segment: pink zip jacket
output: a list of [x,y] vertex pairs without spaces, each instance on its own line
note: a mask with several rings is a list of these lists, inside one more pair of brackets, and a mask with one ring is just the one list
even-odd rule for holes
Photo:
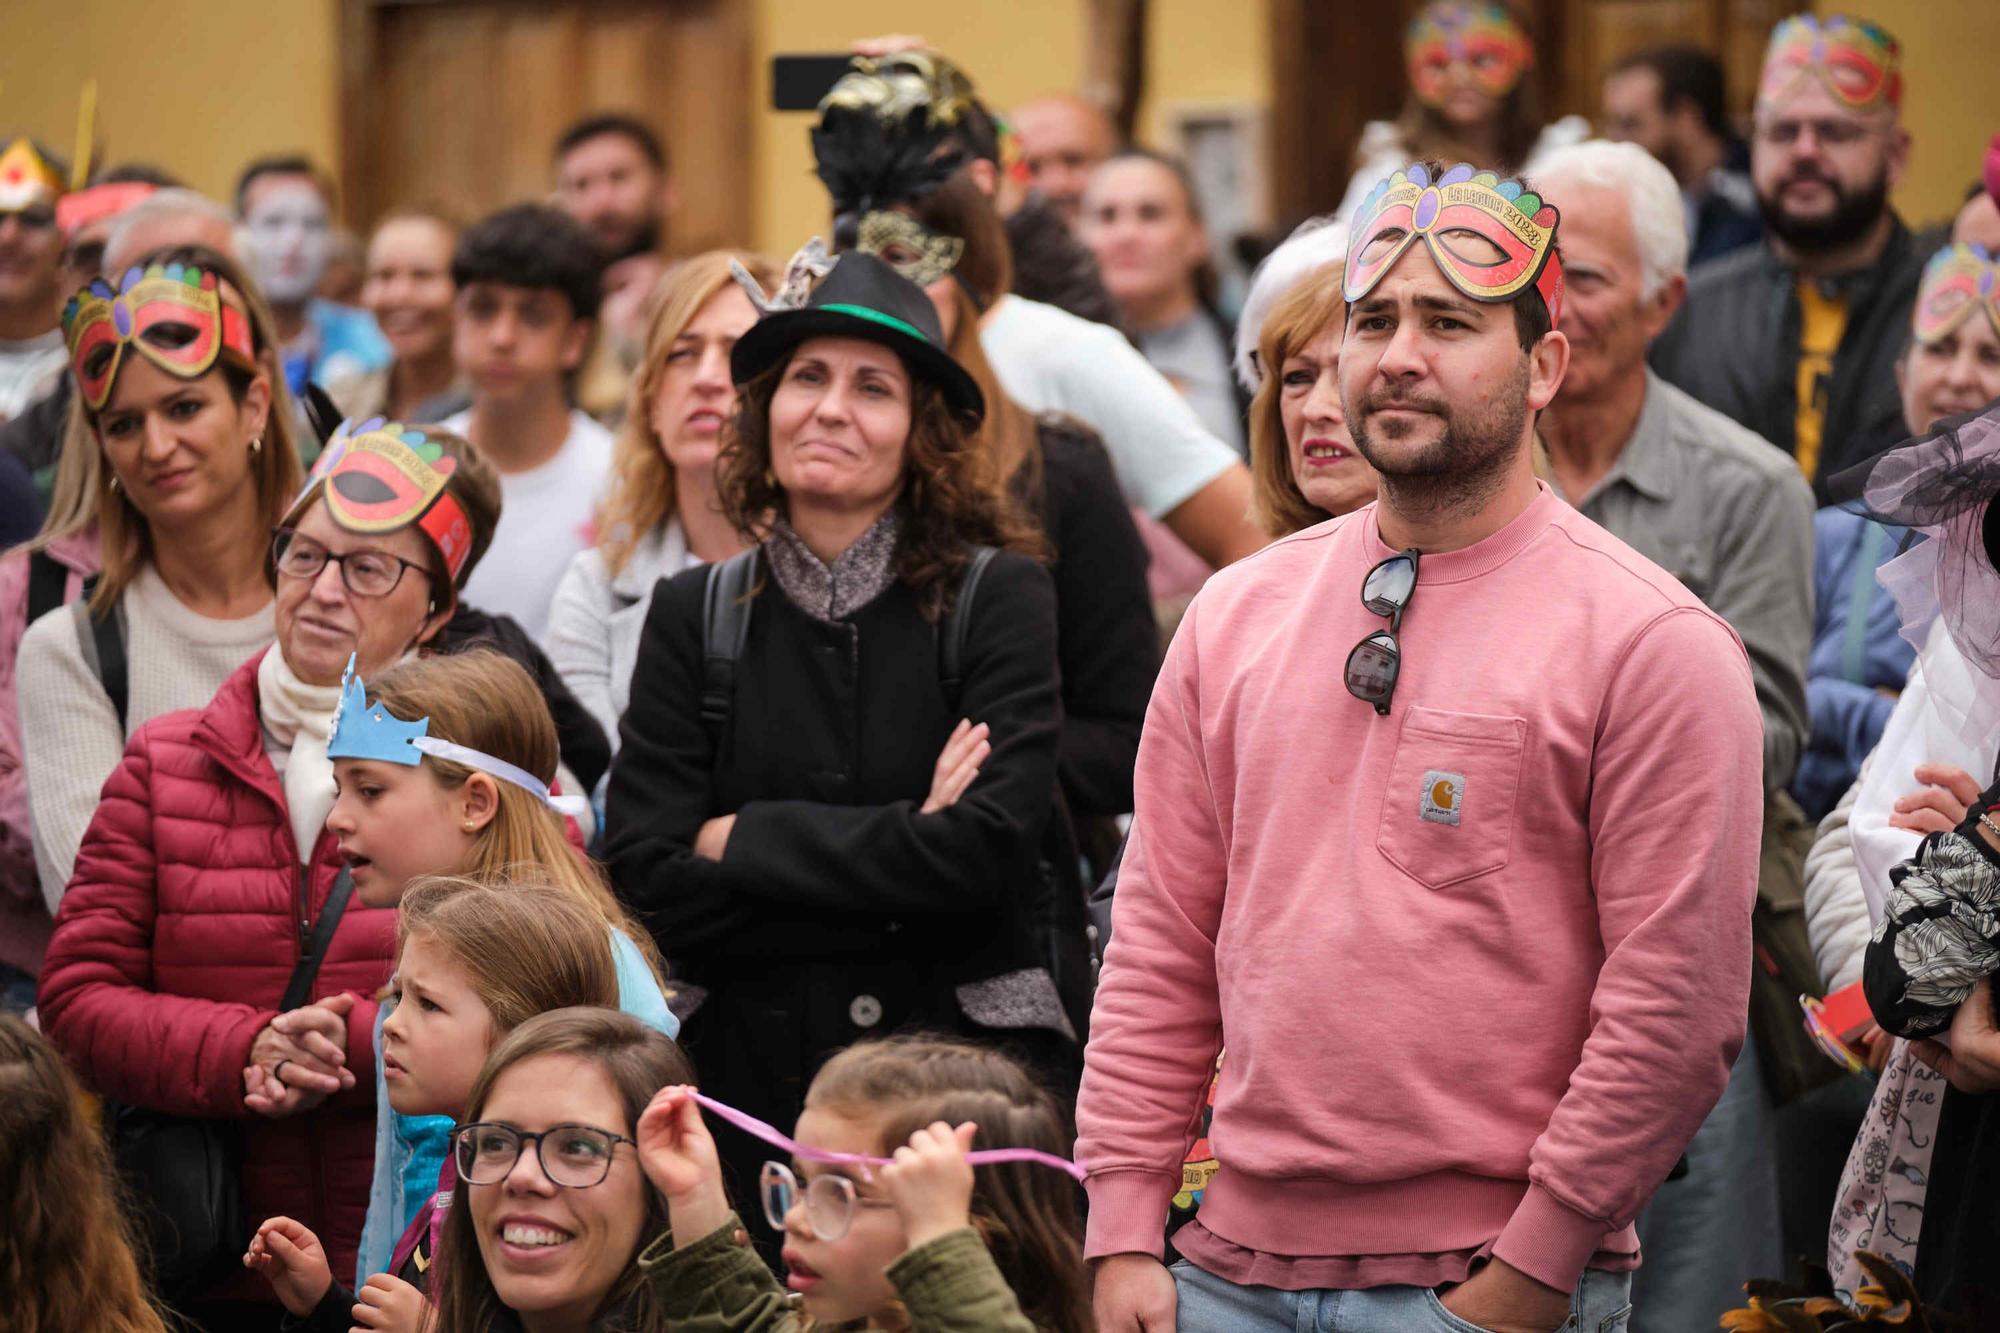
[[1113,940],[1096,1002],[1078,1115],[1078,1157],[1090,1168],[1088,1255],[1161,1251],[1162,1228],[1218,1047],[1226,1044],[1210,1138],[1221,1168],[1208,1185],[1198,1222],[1220,1240],[1277,1258],[1373,1256],[1370,1282],[1421,1281],[1424,1256],[1482,1247],[1553,1288],[1571,1289],[1594,1252],[1636,1255],[1632,1222],[1720,1095],[1744,1033],[1763,794],[1760,718],[1746,656],[1732,631],[1672,578],[1544,489],[1518,518],[1474,547],[1424,557],[1401,628],[1402,670],[1389,717],[1346,693],[1342,665],[1355,642],[1388,624],[1359,603],[1364,574],[1385,556],[1373,506],[1291,537],[1215,575],[1188,610],[1152,699],[1138,761],[1136,822],[1115,899]]

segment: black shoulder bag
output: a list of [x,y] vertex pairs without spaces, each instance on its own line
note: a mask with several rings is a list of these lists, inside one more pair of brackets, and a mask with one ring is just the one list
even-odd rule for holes
[[[137,1106],[108,1107],[114,1159],[149,1247],[154,1287],[170,1305],[197,1299],[238,1269],[251,1234],[241,1200],[238,1128],[233,1121],[178,1116]],[[351,873],[341,870],[281,1000],[280,1013],[304,1006],[353,890]]]

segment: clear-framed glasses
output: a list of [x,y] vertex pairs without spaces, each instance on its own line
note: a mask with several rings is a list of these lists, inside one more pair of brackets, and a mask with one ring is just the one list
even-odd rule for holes
[[315,540],[288,528],[273,529],[272,556],[275,569],[280,576],[306,580],[316,579],[329,561],[339,565],[343,583],[352,594],[367,597],[385,597],[396,588],[406,570],[415,570],[426,578],[433,578],[432,571],[424,566],[379,550],[370,549],[334,554]]
[[588,1188],[602,1183],[609,1173],[618,1143],[635,1144],[634,1139],[595,1127],[578,1124],[560,1124],[539,1132],[529,1132],[498,1122],[477,1122],[456,1127],[452,1135],[458,1179],[470,1185],[500,1184],[512,1171],[527,1143],[533,1142],[542,1173],[553,1183],[564,1188]]
[[[889,1208],[889,1201],[861,1198],[851,1179],[837,1173],[825,1173],[814,1178],[804,1188],[806,1216],[815,1237],[824,1241],[839,1240],[849,1231],[856,1207]],[[790,1168],[782,1162],[771,1160],[764,1163],[760,1173],[760,1196],[766,1221],[776,1231],[784,1231],[784,1220],[800,1193],[800,1185]]]
[[1412,547],[1378,563],[1366,575],[1361,592],[1362,605],[1372,613],[1390,620],[1389,629],[1372,631],[1351,649],[1344,670],[1344,685],[1353,696],[1372,705],[1379,716],[1388,716],[1400,668],[1400,648],[1398,638],[1401,617],[1416,587],[1420,551]]
[[1773,147],[1788,148],[1795,144],[1803,133],[1810,131],[1815,141],[1825,147],[1838,149],[1851,146],[1883,132],[1881,128],[1850,120],[1829,118],[1800,120],[1782,119],[1760,120],[1754,124],[1754,133],[1757,139]]

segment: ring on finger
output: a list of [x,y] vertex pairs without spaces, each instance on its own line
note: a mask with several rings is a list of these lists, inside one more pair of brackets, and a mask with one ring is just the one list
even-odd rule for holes
[[289,1059],[280,1059],[272,1069],[271,1074],[273,1080],[283,1084],[282,1072],[284,1067],[289,1063]]

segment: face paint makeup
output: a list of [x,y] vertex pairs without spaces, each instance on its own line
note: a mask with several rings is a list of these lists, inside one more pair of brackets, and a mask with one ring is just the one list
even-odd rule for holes
[[232,353],[245,369],[256,369],[248,313],[239,294],[211,270],[175,263],[129,269],[116,290],[100,278],[70,299],[62,318],[73,373],[85,406],[96,412],[109,400],[127,350],[134,350],[164,371],[180,379],[195,379],[206,373],[224,352]]
[[1460,63],[1469,68],[1476,87],[1496,99],[1510,94],[1533,64],[1533,46],[1510,14],[1498,4],[1448,0],[1427,6],[1410,24],[1405,34],[1406,61],[1411,88],[1420,101],[1429,106],[1440,107],[1448,96],[1450,68]]
[[331,247],[330,217],[327,203],[314,186],[303,180],[283,180],[263,187],[244,216],[248,255],[256,282],[272,302],[287,307],[310,299],[329,262]]
[[[1374,187],[1357,212],[1345,270],[1344,295],[1350,306],[1369,293],[1420,238],[1448,281],[1471,299],[1492,303],[1506,302],[1532,283],[1542,295],[1554,324],[1560,317],[1563,285],[1561,265],[1553,250],[1560,212],[1520,185],[1461,163],[1432,182],[1423,164],[1413,164]],[[1453,233],[1470,233],[1499,250],[1497,262],[1453,242]]]
[[1774,28],[1765,58],[1758,96],[1759,104],[1782,100],[1802,78],[1818,77],[1842,103],[1858,110],[1881,105],[1900,106],[1902,87],[1899,69],[1900,47],[1896,39],[1875,24],[1837,14],[1821,18],[1806,13],[1786,18]]

